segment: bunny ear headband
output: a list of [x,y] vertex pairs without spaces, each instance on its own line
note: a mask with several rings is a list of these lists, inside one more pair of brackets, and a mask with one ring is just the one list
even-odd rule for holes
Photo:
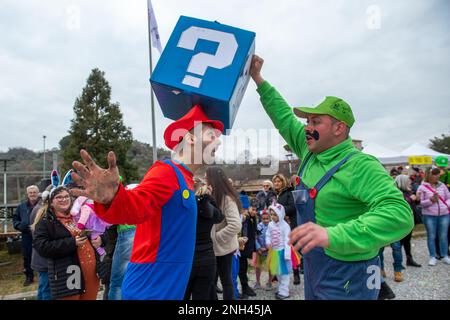
[[50,191],[45,190],[42,196],[45,201],[48,197],[52,198],[51,197],[54,191],[58,188],[62,187],[67,188],[68,186],[69,185],[74,183],[73,178],[72,180],[71,174],[73,170],[71,168],[66,174],[61,183],[60,175],[59,175],[57,170],[52,170],[51,175],[51,185],[48,187],[52,186]]

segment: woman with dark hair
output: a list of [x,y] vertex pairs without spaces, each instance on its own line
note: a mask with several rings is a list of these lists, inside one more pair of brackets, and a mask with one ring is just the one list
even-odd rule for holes
[[33,245],[37,252],[43,257],[48,259],[49,263],[48,274],[52,297],[53,299],[76,300],[96,300],[99,287],[99,279],[96,272],[96,253],[87,236],[80,231],[73,220],[70,211],[72,204],[72,199],[67,188],[63,186],[54,189],[50,192],[49,201],[45,203],[41,209],[37,214],[32,228],[34,228],[34,236]]
[[212,196],[217,206],[224,214],[225,218],[221,223],[215,225],[211,231],[211,237],[213,241],[214,252],[217,259],[217,263],[218,275],[221,280],[224,300],[235,300],[234,292],[232,280],[232,255],[239,249],[239,245],[237,235],[241,231],[242,223],[239,214],[241,207],[239,198],[232,186],[229,180],[222,169],[218,167],[209,167],[206,171],[206,184],[212,188]]
[[[404,198],[410,206],[414,217],[415,225],[418,221],[418,214],[416,206],[416,199],[417,201],[416,195],[412,193],[411,186],[411,180],[408,175],[400,174],[395,179],[395,184],[403,194]],[[412,231],[406,236],[400,240],[401,245],[402,245],[405,251],[407,259],[407,266],[420,267],[422,266],[413,260],[411,249],[411,243]]]
[[214,299],[216,295],[215,286],[215,281],[217,265],[216,259],[213,248],[213,243],[211,237],[211,231],[215,224],[219,223],[224,219],[224,215],[216,206],[214,200],[211,195],[211,188],[206,186],[200,179],[196,178],[194,182],[195,195],[197,203],[197,212],[196,241],[194,255],[193,264],[189,280],[184,297],[185,300],[209,300]]

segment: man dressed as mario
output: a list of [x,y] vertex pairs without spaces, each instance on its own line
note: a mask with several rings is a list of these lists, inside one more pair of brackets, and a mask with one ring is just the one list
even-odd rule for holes
[[225,128],[221,122],[208,119],[200,107],[196,105],[183,117],[167,127],[164,134],[165,143],[175,154],[171,160],[157,161],[148,171],[139,185],[132,190],[127,190],[121,185],[115,155],[111,150],[107,156],[109,168],[105,170],[96,164],[85,150],[80,151],[84,164],[74,160],[73,165],[77,172],[72,174],[76,183],[84,189],[74,189],[74,194],[87,196],[95,201],[95,210],[99,217],[112,224],[120,224],[137,225],[132,254],[122,286],[122,297],[126,300],[179,300],[183,299],[191,270],[194,253],[197,215],[196,201],[193,190],[193,173],[206,163],[211,163],[214,158],[215,151],[220,143],[218,138]]

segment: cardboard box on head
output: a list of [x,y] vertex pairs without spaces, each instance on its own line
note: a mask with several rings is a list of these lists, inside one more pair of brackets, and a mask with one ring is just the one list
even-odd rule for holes
[[231,129],[250,78],[249,72],[251,60],[255,50],[255,33],[214,22],[181,16],[152,74],[151,84],[165,117],[176,120],[186,114],[194,105],[199,104],[209,119],[222,121],[226,130]]

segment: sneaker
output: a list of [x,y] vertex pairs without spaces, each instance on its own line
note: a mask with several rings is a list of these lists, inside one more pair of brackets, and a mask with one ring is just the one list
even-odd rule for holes
[[386,282],[382,282],[381,285],[378,300],[387,300],[394,299],[395,297],[395,295],[391,288],[388,286]]
[[442,260],[444,263],[450,265],[450,260],[449,256],[445,256]]
[[403,276],[401,272],[394,272],[394,281],[397,282],[403,282],[404,278],[403,280]]
[[258,290],[262,289],[261,288],[261,285],[259,283],[255,283],[254,287],[253,288],[253,289]]
[[437,259],[435,257],[431,257],[428,263],[429,266],[435,266],[437,262]]
[[275,296],[276,299],[280,300],[284,300],[289,298],[290,297],[289,295],[285,296],[278,293],[276,293]]
[[223,293],[223,292],[222,288],[217,285],[216,286],[216,292],[219,293]]
[[265,287],[266,292],[267,291],[271,291],[273,288],[272,283],[268,282]]
[[244,288],[243,287],[242,293],[246,295],[252,297],[256,296],[256,294],[253,290],[252,288],[248,287]]

